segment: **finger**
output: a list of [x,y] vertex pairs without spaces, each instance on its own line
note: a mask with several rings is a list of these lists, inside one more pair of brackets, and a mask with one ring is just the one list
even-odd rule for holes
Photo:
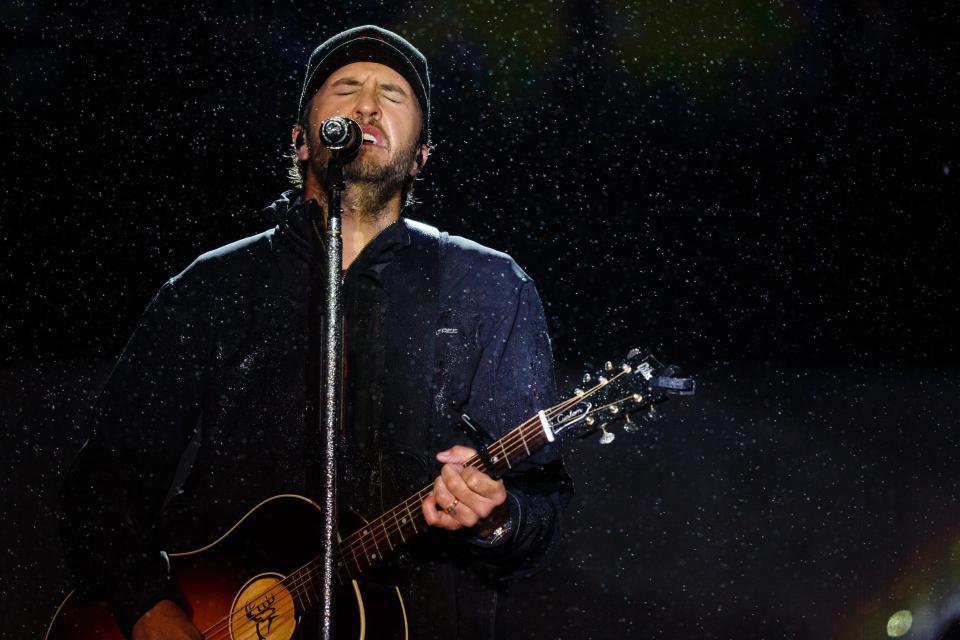
[[[442,477],[438,477],[434,486],[434,492],[438,508],[447,515],[464,527],[472,527],[479,521],[480,517],[473,506],[451,490]],[[460,491],[472,501],[480,497],[475,494],[465,495],[469,493]]]
[[438,510],[442,511],[454,501],[455,497],[449,490],[446,485],[441,476],[438,476],[434,482],[432,493],[436,503]]
[[430,492],[420,505],[425,519],[429,526],[455,531],[463,528],[462,524],[439,508],[434,493]]
[[493,501],[496,505],[502,503],[506,498],[506,490],[502,480],[495,480],[481,470],[470,467],[464,468],[460,475],[462,480],[471,491]]
[[439,526],[439,522],[440,518],[437,509],[436,500],[433,492],[430,492],[424,499],[421,504],[421,510],[425,520],[429,526]]
[[[467,508],[462,505],[462,501],[450,491],[443,479],[438,476],[434,483],[433,493],[438,513],[448,518],[461,524],[459,518],[459,512],[463,511]],[[453,514],[448,510],[453,506]],[[442,516],[441,521],[446,520]]]
[[454,465],[445,465],[441,472],[440,478],[443,483],[443,489],[459,500],[468,507],[480,518],[486,518],[492,510],[506,499],[506,492],[500,481],[495,481],[479,470],[470,468],[463,469]]
[[476,455],[476,450],[465,446],[456,445],[448,449],[440,452],[435,456],[440,463],[463,464],[468,460]]
[[457,472],[449,476],[450,481],[447,480],[447,474],[442,474],[437,480],[435,485],[438,503],[441,507],[449,507],[455,505],[453,512],[446,511],[466,527],[473,527],[481,517],[480,513],[493,507],[486,505],[487,499],[470,491]]

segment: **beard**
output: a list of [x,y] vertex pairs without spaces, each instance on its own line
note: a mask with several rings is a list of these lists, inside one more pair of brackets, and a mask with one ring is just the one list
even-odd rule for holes
[[[385,164],[377,162],[374,155],[375,151],[367,148],[365,143],[354,158],[344,166],[344,175],[346,187],[343,197],[343,205],[356,213],[361,219],[376,220],[387,213],[386,206],[397,193],[401,192],[408,178],[408,170],[418,151],[417,145],[415,141],[390,154]],[[310,159],[310,168],[321,185],[325,183],[327,167],[332,153],[316,140]]]

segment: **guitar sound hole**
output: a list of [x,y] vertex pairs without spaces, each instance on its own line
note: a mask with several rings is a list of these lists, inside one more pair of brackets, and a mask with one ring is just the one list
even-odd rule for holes
[[232,639],[237,640],[290,640],[296,628],[297,613],[292,595],[281,582],[282,576],[272,574],[258,576],[247,582],[237,595],[232,610],[230,629]]

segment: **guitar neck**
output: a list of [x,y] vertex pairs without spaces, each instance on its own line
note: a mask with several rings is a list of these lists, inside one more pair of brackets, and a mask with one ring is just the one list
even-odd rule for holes
[[[413,538],[426,531],[428,527],[421,510],[421,503],[433,487],[428,485],[342,540],[340,544],[341,557],[340,576],[350,578],[356,577]],[[535,416],[487,447],[494,474],[499,476],[508,471],[515,465],[541,449],[549,442],[545,428],[539,417]],[[286,581],[297,586],[296,595],[304,606],[310,606],[318,596],[315,583],[320,577],[320,558],[316,558],[290,575]],[[488,473],[491,471],[478,454],[463,463]]]
[[[356,576],[388,555],[414,537],[427,530],[428,526],[421,511],[421,503],[433,488],[431,483],[342,540],[341,546],[342,561],[350,574]],[[490,470],[478,454],[465,461],[464,465],[498,476],[510,470],[515,465],[541,449],[549,442],[539,417],[533,417],[487,447],[487,452],[494,469]]]
[[[629,421],[630,413],[650,408],[668,397],[661,389],[677,395],[692,395],[694,387],[691,379],[680,379],[670,375],[657,379],[657,391],[647,384],[662,367],[650,354],[634,349],[627,355],[627,361],[618,366],[608,361],[597,377],[584,376],[584,383],[590,382],[592,386],[585,390],[576,389],[573,396],[533,416],[498,440],[487,446],[489,468],[480,455],[474,455],[464,464],[499,477],[559,437],[577,433],[578,424],[584,433],[599,430],[605,431],[600,443],[612,441],[613,435],[606,432],[608,421],[622,419]],[[432,485],[428,485],[342,540],[340,544],[340,562],[337,569],[341,579],[355,578],[413,538],[429,529],[421,510],[421,504],[432,489]],[[285,581],[292,585],[294,595],[307,607],[317,599],[315,579],[321,575],[321,559],[317,558],[291,574]]]

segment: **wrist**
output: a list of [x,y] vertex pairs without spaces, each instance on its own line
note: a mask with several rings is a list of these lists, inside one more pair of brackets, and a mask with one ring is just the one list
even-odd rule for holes
[[498,546],[512,539],[518,523],[520,515],[519,501],[516,496],[508,492],[506,500],[486,519],[474,529],[475,535],[469,540],[472,544],[483,547]]
[[479,538],[486,538],[491,536],[495,530],[502,527],[508,520],[510,515],[510,498],[508,497],[504,502],[496,507],[487,518],[480,521],[474,528],[475,535]]

